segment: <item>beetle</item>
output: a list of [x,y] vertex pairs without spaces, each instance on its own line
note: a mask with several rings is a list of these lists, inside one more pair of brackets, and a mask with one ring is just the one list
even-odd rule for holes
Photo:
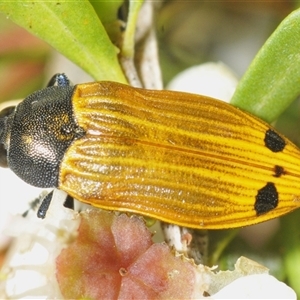
[[0,114],[0,161],[2,166],[7,166],[24,181],[36,187],[55,187],[64,191],[73,198],[100,208],[135,213],[187,227],[205,229],[219,229],[245,226],[261,222],[286,214],[300,206],[300,149],[269,125],[250,114],[221,101],[204,96],[172,91],[162,91],[141,89],[114,82],[94,82],[71,86],[65,74],[56,74],[45,89],[34,92],[15,107],[4,109]]

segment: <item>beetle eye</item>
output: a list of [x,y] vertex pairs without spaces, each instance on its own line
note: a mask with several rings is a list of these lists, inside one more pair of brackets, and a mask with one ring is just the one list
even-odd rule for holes
[[15,109],[15,106],[9,106],[5,108],[0,111],[0,118],[8,117]]
[[6,128],[6,119],[9,115],[13,113],[15,109],[15,106],[9,106],[0,111],[0,167],[7,168],[8,166],[7,155],[7,151],[4,146],[3,142],[3,138],[5,134]]
[[0,144],[0,167],[5,168],[9,167],[8,166],[7,156],[7,152],[6,149],[5,149],[3,144]]

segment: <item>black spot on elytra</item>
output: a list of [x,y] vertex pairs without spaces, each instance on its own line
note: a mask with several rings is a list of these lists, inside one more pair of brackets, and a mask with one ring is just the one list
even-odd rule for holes
[[272,176],[277,177],[282,177],[280,176],[285,174],[285,171],[283,167],[276,165],[275,164],[274,171],[274,175]]
[[283,138],[277,134],[274,130],[270,129],[269,128],[266,132],[264,140],[265,144],[265,146],[273,152],[279,152],[284,150],[286,144]]
[[268,212],[277,207],[278,203],[278,193],[276,189],[275,184],[271,182],[268,182],[262,189],[258,190],[258,192],[256,196],[256,201],[254,207],[255,210],[258,216]]

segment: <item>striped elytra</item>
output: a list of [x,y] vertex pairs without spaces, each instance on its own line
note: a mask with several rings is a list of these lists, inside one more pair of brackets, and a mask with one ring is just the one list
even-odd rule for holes
[[[300,206],[300,150],[262,121],[228,104],[204,96],[168,91],[152,91],[134,88],[111,82],[98,82],[76,86],[73,94],[72,103],[78,125],[87,132],[84,137],[75,141],[66,153],[62,161],[59,182],[59,187],[80,200],[105,209],[134,212],[153,217],[168,222],[195,228],[225,228],[245,226],[280,216]],[[285,144],[281,151],[274,151],[267,147],[265,140],[269,140],[269,144]],[[269,138],[269,131],[276,133],[275,139],[273,133]],[[271,184],[275,189],[265,189]]]
[[[169,91],[155,91],[135,88],[112,82],[94,82],[71,87],[67,85],[48,87],[29,96],[8,116],[0,116],[0,138],[9,167],[26,182],[39,186],[54,186],[65,191],[74,198],[100,208],[136,213],[171,223],[194,228],[219,229],[246,226],[284,215],[300,206],[300,150],[292,143],[263,121],[226,103],[205,96]],[[19,165],[27,160],[26,173]]]

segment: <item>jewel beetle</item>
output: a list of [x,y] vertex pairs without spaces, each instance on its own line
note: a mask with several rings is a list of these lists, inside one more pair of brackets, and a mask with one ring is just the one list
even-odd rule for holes
[[251,115],[226,103],[208,97],[179,92],[150,90],[135,88],[114,82],[95,82],[71,86],[65,74],[56,74],[47,87],[30,95],[17,106],[4,109],[0,114],[0,161],[2,166],[7,166],[27,183],[39,187],[55,187],[68,193],[71,197],[100,208],[136,213],[171,223],[193,228],[219,229],[245,226],[265,221],[286,214],[300,206],[300,149],[266,123]]

